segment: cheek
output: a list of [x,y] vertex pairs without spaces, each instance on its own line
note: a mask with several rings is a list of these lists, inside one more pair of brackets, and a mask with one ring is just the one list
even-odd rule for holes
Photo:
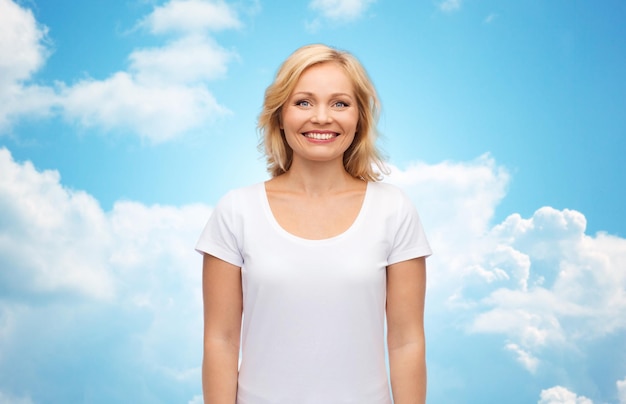
[[298,129],[299,125],[300,118],[296,111],[291,111],[287,110],[282,113],[279,120],[281,129],[285,130],[287,132],[291,132]]

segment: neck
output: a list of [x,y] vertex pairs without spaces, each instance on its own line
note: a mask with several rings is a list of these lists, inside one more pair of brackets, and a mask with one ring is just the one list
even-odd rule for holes
[[286,182],[295,190],[311,195],[322,195],[330,192],[341,191],[354,185],[355,181],[359,181],[350,175],[344,168],[342,161],[334,162],[300,162],[295,159],[288,172],[283,175]]

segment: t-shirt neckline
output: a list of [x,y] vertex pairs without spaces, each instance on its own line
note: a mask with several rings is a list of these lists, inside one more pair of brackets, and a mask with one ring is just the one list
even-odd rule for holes
[[354,231],[360,224],[364,217],[369,205],[370,195],[372,192],[371,182],[367,180],[365,194],[356,218],[346,230],[332,237],[320,239],[310,239],[298,236],[291,233],[284,229],[277,221],[272,211],[270,206],[266,188],[264,182],[259,183],[259,194],[264,213],[273,228],[279,233],[286,237],[299,242],[309,243],[313,244],[318,243],[323,243],[337,240],[347,236]]

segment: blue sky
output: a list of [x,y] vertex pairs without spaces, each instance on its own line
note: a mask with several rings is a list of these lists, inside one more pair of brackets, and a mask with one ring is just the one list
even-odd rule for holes
[[429,403],[626,403],[626,220],[622,211],[626,203],[623,155],[626,151],[626,3],[614,0],[593,3],[581,0],[527,1],[460,0],[401,2],[354,0],[285,2],[192,0],[24,1],[0,0],[0,403],[113,402],[200,403],[201,317],[200,260],[192,246],[218,198],[229,189],[267,179],[255,127],[264,92],[279,64],[300,45],[321,42],[351,51],[364,63],[382,99],[381,144],[393,169],[387,181],[398,184],[412,197],[421,214],[436,255],[429,259],[429,286],[426,317],[429,372]]

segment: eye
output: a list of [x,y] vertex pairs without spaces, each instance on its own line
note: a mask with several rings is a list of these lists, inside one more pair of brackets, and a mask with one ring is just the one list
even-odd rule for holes
[[305,100],[299,100],[295,102],[296,107],[297,106],[304,107],[310,107],[311,105],[311,103],[309,101]]
[[345,102],[341,101],[338,101],[334,103],[333,106],[337,108],[345,108],[349,106],[349,104]]

